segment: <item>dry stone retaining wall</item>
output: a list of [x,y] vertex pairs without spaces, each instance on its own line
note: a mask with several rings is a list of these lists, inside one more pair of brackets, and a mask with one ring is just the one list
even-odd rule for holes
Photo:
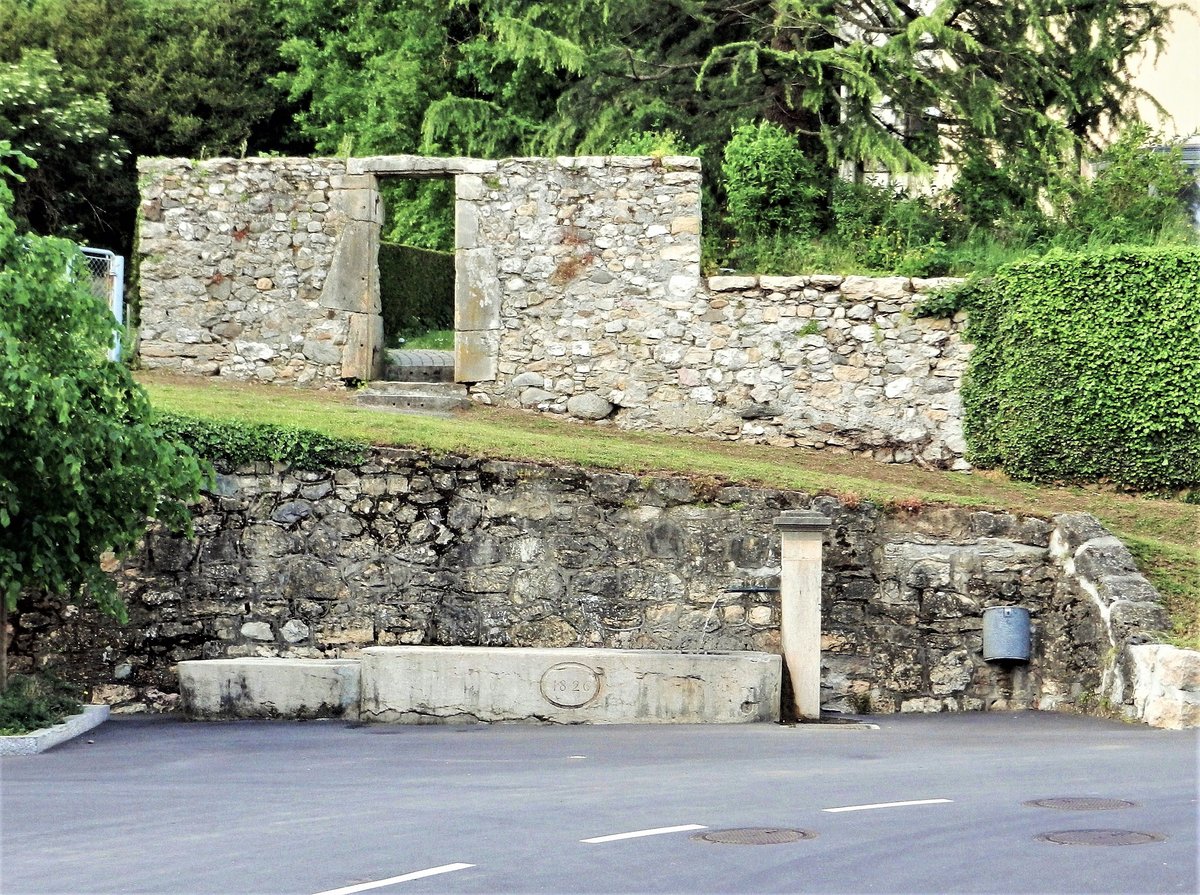
[[596,157],[488,161],[391,156],[357,159],[144,160],[140,241],[141,355],[145,366],[192,373],[316,386],[376,375],[382,341],[376,259],[381,216],[377,180],[390,176],[454,176],[456,187],[456,374],[478,401],[608,421],[623,428],[660,430],[868,453],[877,459],[965,469],[959,392],[968,349],[962,340],[962,320],[914,319],[914,306],[946,281],[828,276],[700,277],[700,167],[696,158]]
[[[69,675],[92,686],[95,698],[128,708],[168,708],[177,700],[174,667],[180,660],[244,656],[349,657],[372,645],[437,644],[551,647],[571,646],[681,650],[779,650],[779,594],[761,589],[778,583],[780,541],[772,523],[782,510],[813,508],[833,518],[825,542],[822,702],[827,709],[887,712],[1028,708],[1097,707],[1103,697],[1132,714],[1151,716],[1135,673],[1122,669],[1130,646],[1167,622],[1154,594],[1091,517],[1064,516],[1052,521],[979,510],[930,508],[894,512],[796,492],[723,485],[677,477],[648,477],[383,450],[356,467],[304,473],[263,464],[223,474],[198,511],[196,541],[151,532],[141,553],[115,572],[130,608],[131,623],[123,628],[96,618],[94,611],[43,599],[25,601],[15,620],[14,667],[64,661]],[[982,609],[996,605],[1024,605],[1033,615],[1033,660],[1026,666],[982,661]],[[1089,589],[1094,582],[1108,597],[1107,609]]]

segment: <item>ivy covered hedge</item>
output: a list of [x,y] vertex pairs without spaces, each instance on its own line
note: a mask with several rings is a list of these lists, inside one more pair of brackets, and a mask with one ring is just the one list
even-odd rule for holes
[[380,292],[384,330],[389,342],[396,336],[407,337],[431,331],[453,328],[455,267],[454,254],[382,242],[379,249]]
[[335,438],[299,428],[226,420],[217,421],[171,413],[165,413],[155,416],[155,425],[165,438],[182,442],[219,469],[227,469],[257,461],[282,463],[298,469],[317,470],[360,462],[367,447],[365,443]]
[[971,287],[963,299],[971,314],[967,336],[975,345],[963,392],[968,457],[979,467],[1000,466],[1014,476],[1038,480],[1105,480],[1140,489],[1181,488],[1200,484],[1200,249],[1117,247],[1074,254],[1056,254],[1003,267],[992,280]]

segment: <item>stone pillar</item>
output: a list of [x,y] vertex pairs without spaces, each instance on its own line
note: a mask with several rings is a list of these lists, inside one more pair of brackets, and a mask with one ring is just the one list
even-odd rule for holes
[[821,657],[821,600],[823,536],[831,520],[817,511],[787,511],[773,522],[781,532],[781,574],[780,578],[782,651],[786,672],[790,678],[796,715],[803,719],[818,719],[820,715]]

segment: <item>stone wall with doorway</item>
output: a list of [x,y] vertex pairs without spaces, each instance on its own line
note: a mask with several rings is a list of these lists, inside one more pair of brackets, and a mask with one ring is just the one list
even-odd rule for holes
[[[1168,623],[1158,599],[1125,550],[1090,517],[1065,516],[1052,520],[962,508],[887,509],[856,500],[669,476],[645,476],[397,451],[377,451],[353,467],[304,472],[264,464],[225,472],[197,510],[195,541],[152,531],[140,553],[114,572],[129,606],[130,623],[123,627],[97,617],[91,608],[28,596],[14,619],[13,668],[61,662],[67,676],[91,686],[93,697],[129,709],[171,707],[177,691],[174,664],[186,659],[251,656],[346,657],[372,645],[433,644],[693,650],[779,650],[779,539],[772,521],[785,509],[813,508],[831,517],[824,548],[822,702],[827,710],[884,712],[1116,706],[1134,715],[1137,674],[1126,649]],[[1033,659],[1028,665],[1000,665],[982,660],[982,610],[995,605],[1023,605],[1033,616]]]
[[379,372],[382,337],[376,260],[381,217],[378,178],[454,176],[456,187],[456,376],[480,402],[565,414],[620,426],[867,453],[882,460],[965,469],[959,392],[969,347],[962,340],[963,320],[917,318],[914,310],[926,296],[953,281],[829,276],[700,277],[700,167],[696,158],[602,157],[486,160],[387,156],[357,159],[142,160],[142,220],[139,237],[141,318],[140,353],[145,367],[310,386],[373,378]]

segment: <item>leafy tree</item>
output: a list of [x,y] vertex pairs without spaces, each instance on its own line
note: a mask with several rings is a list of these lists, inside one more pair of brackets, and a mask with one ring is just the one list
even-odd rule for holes
[[[309,146],[289,143],[291,111],[271,79],[284,64],[276,52],[282,38],[264,0],[0,0],[0,62],[16,64],[32,49],[54,54],[62,83],[44,99],[43,124],[66,116],[76,100],[106,107],[104,129],[108,135],[93,149],[65,141],[54,164],[41,165],[40,171],[61,170],[58,180],[64,191],[86,198],[96,213],[73,222],[70,215],[31,217],[28,223],[39,232],[82,236],[99,244],[127,249],[133,237],[135,190],[134,155],[207,156],[284,148],[307,153]],[[96,169],[91,163],[111,138],[130,150],[121,167]],[[0,137],[23,146],[17,135],[0,129]]]
[[56,59],[41,51],[27,51],[13,64],[0,63],[0,139],[5,139],[37,163],[16,191],[14,213],[22,226],[42,232],[76,233],[102,223],[105,206],[119,199],[123,191],[118,176],[128,151],[121,141],[110,134],[111,116],[107,100],[82,92],[68,80]]
[[[1095,138],[1101,124],[1131,115],[1138,93],[1125,76],[1129,59],[1156,42],[1172,8],[1152,0],[949,0],[924,5],[874,0],[674,0],[653,6],[629,1],[530,3],[519,0],[483,0],[468,7],[476,16],[473,32],[456,50],[471,63],[470,94],[449,83],[453,92],[426,109],[425,134],[513,132],[521,121],[529,148],[590,150],[629,130],[674,128],[692,142],[720,147],[735,124],[763,118],[786,127],[810,152],[822,150],[833,160],[884,164],[894,170],[921,170],[947,152],[956,161],[978,156],[1013,165],[1040,184],[1071,147]],[[539,73],[556,76],[554,116],[544,123],[526,118],[529,99],[513,109],[495,84],[536,94]]]
[[173,528],[187,527],[189,502],[197,499],[204,472],[191,450],[163,438],[151,421],[149,401],[126,366],[106,360],[114,323],[104,303],[92,293],[77,245],[62,239],[19,234],[10,213],[14,196],[2,178],[14,175],[6,159],[22,158],[0,141],[0,304],[5,310],[0,322],[0,691],[6,683],[7,613],[15,609],[22,589],[31,588],[72,596],[85,589],[104,611],[124,620],[126,612],[112,580],[101,571],[100,559],[108,551],[118,555],[132,548],[152,517]]

